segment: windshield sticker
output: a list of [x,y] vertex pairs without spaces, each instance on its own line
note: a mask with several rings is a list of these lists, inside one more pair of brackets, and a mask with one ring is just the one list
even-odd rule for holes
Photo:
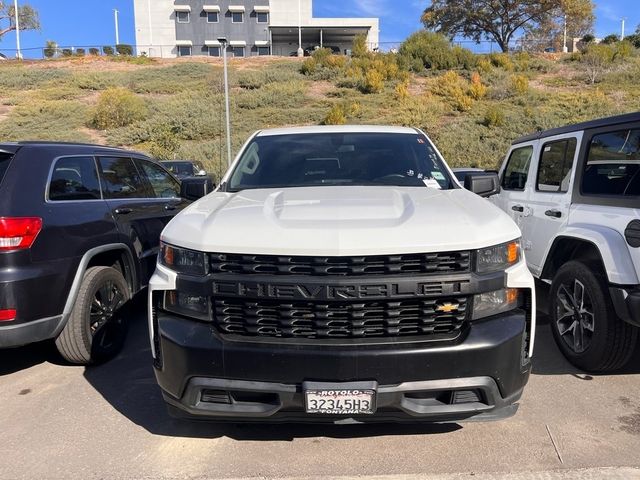
[[411,176],[411,177],[415,175],[415,174],[414,170],[409,170],[406,172],[407,176]]
[[434,172],[431,172],[432,177],[438,180],[444,181],[445,179],[444,175],[440,172],[436,171],[432,171]]
[[418,136],[417,140],[419,144],[423,144],[425,143],[424,139],[423,139],[419,137]]
[[435,179],[431,178],[426,178],[422,180],[426,186],[430,188],[439,189],[440,191],[441,187],[440,185]]

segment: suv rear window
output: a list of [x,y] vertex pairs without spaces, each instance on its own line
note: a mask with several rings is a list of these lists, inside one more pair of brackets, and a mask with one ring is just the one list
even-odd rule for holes
[[587,195],[634,196],[640,196],[640,129],[627,129],[596,135],[592,138],[582,180],[582,194]]
[[1,184],[5,174],[13,158],[13,154],[11,154],[4,152],[0,152],[0,184]]
[[86,157],[67,157],[58,159],[54,168],[49,186],[49,200],[54,201],[85,200],[101,199],[99,182],[95,162],[93,157],[88,156]]

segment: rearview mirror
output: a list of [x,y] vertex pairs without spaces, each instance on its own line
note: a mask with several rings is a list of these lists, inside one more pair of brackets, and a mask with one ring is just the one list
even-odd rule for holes
[[215,186],[212,180],[208,177],[198,177],[194,178],[186,178],[181,181],[181,197],[188,200],[194,201],[203,197],[215,189]]
[[499,179],[498,174],[493,172],[489,174],[485,173],[481,175],[476,175],[470,174],[465,177],[464,188],[482,197],[488,197],[500,192]]

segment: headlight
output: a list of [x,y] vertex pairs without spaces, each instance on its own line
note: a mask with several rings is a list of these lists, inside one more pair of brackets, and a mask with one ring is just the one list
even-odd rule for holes
[[476,273],[490,273],[505,270],[517,263],[520,259],[520,239],[508,243],[477,250],[476,255]]
[[176,247],[164,243],[160,243],[159,263],[178,273],[192,275],[205,276],[208,272],[208,268],[207,257],[205,253]]
[[505,289],[474,295],[473,304],[472,320],[476,320],[487,317],[507,312],[522,306],[522,296],[519,289]]
[[166,291],[164,295],[163,304],[163,309],[170,312],[206,321],[210,321],[212,316],[210,297],[197,296],[176,291]]

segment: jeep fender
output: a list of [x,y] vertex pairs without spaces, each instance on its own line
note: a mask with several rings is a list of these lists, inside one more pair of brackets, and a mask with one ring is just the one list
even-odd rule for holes
[[551,254],[559,241],[563,239],[576,239],[591,243],[599,253],[603,263],[607,277],[610,283],[620,285],[636,285],[640,283],[624,237],[617,231],[602,225],[588,224],[575,224],[568,227],[559,235],[555,238],[545,257],[543,273],[545,271]]
[[135,294],[137,282],[134,258],[129,247],[123,243],[116,243],[101,246],[88,250],[82,257],[75,274],[64,308],[61,319],[55,331],[54,337],[56,337],[62,332],[68,321],[74,306],[85,273],[90,262],[95,256],[105,252],[116,251],[125,251],[128,261],[132,269],[133,281],[133,286],[131,289],[131,295]]

